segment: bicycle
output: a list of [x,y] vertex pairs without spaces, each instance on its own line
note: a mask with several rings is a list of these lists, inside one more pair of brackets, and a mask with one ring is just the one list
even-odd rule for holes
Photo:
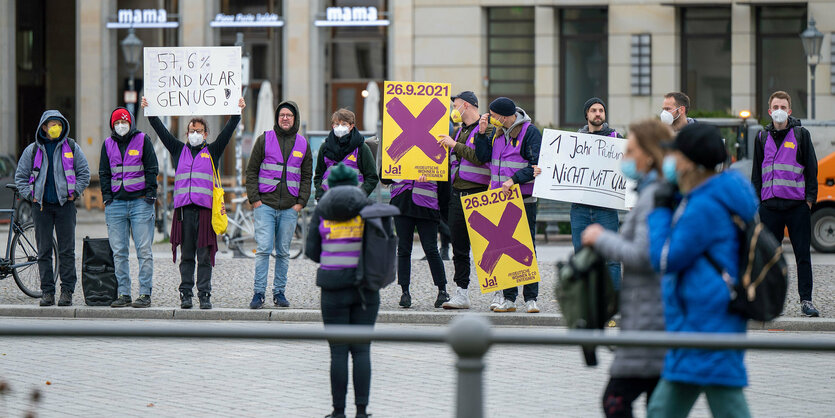
[[[4,257],[0,257],[0,281],[11,274],[20,290],[25,294],[33,298],[38,298],[42,297],[40,276],[37,264],[38,252],[35,244],[35,229],[34,222],[28,222],[21,224],[15,217],[14,202],[11,209],[0,209],[0,213],[10,213],[10,219],[6,250]],[[52,254],[54,281],[58,279],[58,264],[57,241],[53,238]],[[18,187],[14,184],[7,184],[6,187],[13,190],[15,195],[15,201],[20,198]]]
[[[228,219],[228,227],[223,239],[228,249],[238,255],[248,258],[254,258],[256,254],[257,244],[255,240],[255,229],[254,214],[251,209],[246,209],[242,206],[247,200],[247,196],[241,196],[231,201],[236,209]],[[304,254],[308,220],[310,209],[305,208],[299,215],[289,250],[289,258],[294,259]],[[278,255],[274,250],[271,255],[274,259]]]

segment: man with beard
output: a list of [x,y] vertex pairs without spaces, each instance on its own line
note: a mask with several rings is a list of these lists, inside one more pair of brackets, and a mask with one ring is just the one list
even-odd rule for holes
[[[581,236],[586,227],[592,224],[599,224],[607,229],[617,233],[619,227],[618,210],[582,204],[572,203],[570,211],[570,220],[573,245],[576,253],[582,248]],[[609,127],[606,121],[606,111],[605,104],[600,98],[594,97],[585,102],[584,108],[584,114],[588,124],[577,132],[619,138],[623,138],[620,134]],[[615,288],[619,288],[620,280],[620,266],[618,262],[608,261],[608,266]]]

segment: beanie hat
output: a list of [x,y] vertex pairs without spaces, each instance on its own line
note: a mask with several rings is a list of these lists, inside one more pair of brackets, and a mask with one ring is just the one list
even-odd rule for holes
[[678,134],[674,141],[674,148],[680,151],[691,161],[706,168],[713,168],[717,165],[725,161],[727,157],[727,152],[719,130],[714,126],[705,124],[695,123],[686,125]]
[[511,116],[515,114],[516,110],[516,106],[514,102],[510,99],[506,97],[499,97],[489,104],[489,109],[499,115],[504,116]]
[[341,162],[332,167],[328,176],[327,180],[329,188],[345,185],[352,186],[358,186],[358,181],[357,172],[351,168],[350,168]]
[[113,128],[116,121],[121,120],[126,120],[130,124],[132,124],[132,119],[130,113],[126,109],[122,108],[118,108],[112,112],[111,117],[110,123],[110,127]]
[[602,105],[604,109],[605,112],[606,110],[606,106],[604,102],[599,98],[595,97],[591,98],[585,102],[583,112],[584,118],[587,119],[587,114],[591,106],[598,103]]

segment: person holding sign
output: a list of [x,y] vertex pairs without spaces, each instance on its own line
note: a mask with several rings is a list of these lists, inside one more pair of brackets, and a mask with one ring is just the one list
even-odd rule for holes
[[[537,208],[536,198],[532,196],[534,175],[534,167],[538,163],[541,141],[541,134],[524,110],[516,106],[512,100],[506,97],[499,97],[490,104],[489,111],[480,118],[476,143],[476,150],[479,155],[491,155],[490,169],[491,173],[490,189],[500,189],[509,196],[512,185],[518,184],[521,190],[528,222],[533,242],[535,243],[536,214]],[[518,287],[505,289],[501,295],[497,294],[490,306],[494,312],[516,312],[515,301],[518,294]],[[538,313],[539,309],[536,303],[538,295],[538,282],[524,285],[523,295],[527,313]],[[487,131],[488,123],[497,127],[498,134],[492,143]]]
[[[614,209],[575,203],[571,203],[570,220],[573,248],[578,253],[582,247],[581,236],[586,227],[592,224],[598,224],[610,231],[617,233],[619,226],[618,212]],[[606,111],[605,102],[594,96],[584,103],[584,117],[588,121],[587,125],[581,128],[578,132],[618,138],[623,138],[618,132],[610,128],[606,122]],[[621,267],[620,262],[607,260],[610,275],[616,289],[620,288]]]
[[438,289],[438,294],[434,304],[434,308],[439,308],[450,299],[445,287],[447,283],[444,266],[438,250],[438,230],[441,217],[441,208],[449,204],[449,182],[427,181],[423,174],[418,180],[396,180],[382,179],[383,184],[391,186],[391,197],[390,204],[399,208],[401,214],[395,217],[395,230],[398,237],[397,255],[398,283],[401,287],[402,293],[399,305],[404,308],[411,308],[412,301],[409,289],[410,285],[411,253],[415,228],[417,229],[433,280]]
[[275,127],[258,137],[253,147],[246,171],[247,196],[253,208],[255,221],[256,257],[254,295],[249,307],[253,309],[261,308],[264,304],[270,257],[275,246],[277,247],[274,273],[273,302],[278,307],[290,307],[285,295],[290,244],[295,230],[299,213],[308,201],[311,189],[312,159],[309,142],[297,132],[299,128],[298,107],[293,101],[283,101],[275,111]]
[[[111,134],[103,143],[100,156],[99,176],[110,246],[113,252],[116,277],[118,282],[118,298],[110,304],[113,308],[132,306],[136,308],[150,307],[153,275],[153,255],[152,250],[155,222],[155,205],[157,193],[157,177],[159,169],[156,153],[149,137],[135,128],[132,115],[124,108],[119,107],[113,111],[110,118]],[[139,296],[135,301],[131,301],[131,281],[129,257],[130,236],[133,236],[139,265]]]
[[450,201],[448,218],[453,254],[454,275],[453,279],[458,287],[450,300],[441,306],[445,309],[469,309],[470,303],[468,288],[470,281],[470,241],[460,197],[486,191],[490,181],[489,154],[479,155],[476,151],[475,140],[479,124],[478,99],[472,91],[465,91],[453,97],[452,122],[462,123],[454,138],[443,136],[440,142],[450,150],[450,171],[452,186],[452,195]]
[[[211,225],[212,216],[213,170],[217,165],[241,118],[240,114],[231,116],[223,130],[211,144],[207,143],[209,128],[207,122],[201,118],[192,118],[187,125],[187,143],[183,143],[170,133],[158,117],[152,115],[148,118],[153,128],[170,154],[175,168],[174,202],[175,210],[170,236],[174,261],[176,261],[177,246],[182,246],[182,256],[179,268],[182,282],[179,287],[182,309],[192,308],[195,266],[195,256],[197,260],[197,281],[198,297],[201,309],[211,309],[211,277],[215,254],[217,250],[217,237]],[[240,98],[238,105],[242,111],[246,105],[244,99]],[[144,96],[141,103],[143,109],[149,105]]]
[[318,201],[328,189],[327,180],[331,168],[337,163],[341,162],[358,172],[358,177],[361,187],[366,194],[370,195],[376,187],[379,180],[376,168],[376,161],[364,138],[355,126],[356,120],[355,114],[349,110],[344,108],[336,111],[332,116],[332,130],[319,150],[313,181],[316,189],[315,198]]

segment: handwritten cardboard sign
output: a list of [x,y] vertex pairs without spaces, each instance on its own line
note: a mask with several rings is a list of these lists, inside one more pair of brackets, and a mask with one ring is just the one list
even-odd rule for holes
[[438,143],[438,136],[449,134],[450,83],[391,82],[386,80],[384,87],[383,142],[382,178],[416,180],[422,175],[426,175],[427,179],[446,181],[448,177],[448,151]]
[[513,185],[510,198],[498,188],[461,197],[481,292],[486,293],[541,281],[531,235],[519,186]]
[[626,144],[626,139],[582,133],[545,129],[543,133],[539,162],[542,173],[535,179],[533,196],[548,199],[623,210],[633,206],[633,195],[626,190],[632,190],[633,183],[623,176],[620,167]]
[[237,103],[242,94],[241,63],[241,47],[144,47],[144,94],[148,101],[148,106],[143,110],[146,116],[204,115],[220,115],[241,114]]

